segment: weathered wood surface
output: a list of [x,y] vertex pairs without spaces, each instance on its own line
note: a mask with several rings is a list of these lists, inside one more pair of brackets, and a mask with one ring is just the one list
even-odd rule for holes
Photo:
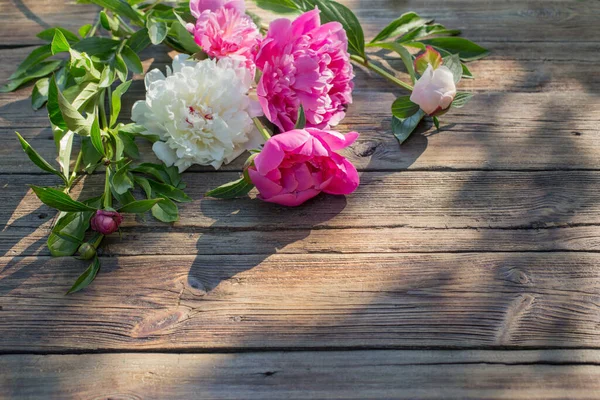
[[340,348],[547,348],[600,348],[600,316],[598,312],[600,285],[600,254],[552,252],[548,253],[385,254],[298,254],[146,256],[103,258],[101,271],[94,284],[83,292],[66,297],[64,293],[87,265],[83,261],[45,257],[1,258],[5,266],[0,275],[1,333],[0,352],[51,352],[125,350],[205,350]]
[[[339,131],[359,130],[362,138],[344,153],[361,169],[362,187],[349,197],[322,196],[300,208],[287,209],[251,200],[219,201],[203,198],[204,192],[237,176],[241,161],[224,168],[230,172],[210,173],[210,169],[194,167],[184,178],[195,201],[181,206],[181,221],[172,225],[126,218],[122,240],[115,236],[107,240],[97,281],[85,291],[66,298],[63,294],[87,265],[74,259],[52,259],[43,245],[55,214],[36,199],[25,184],[51,185],[57,181],[33,168],[20,149],[13,132],[18,129],[47,159],[55,155],[46,114],[29,109],[29,88],[0,97],[0,397],[5,398],[436,398],[599,398],[600,298],[600,80],[597,71],[600,55],[599,1],[585,1],[345,0],[363,22],[368,38],[394,17],[411,9],[456,29],[493,52],[489,58],[469,64],[477,80],[462,80],[460,88],[477,94],[468,106],[443,116],[441,133],[426,124],[400,148],[390,133],[389,106],[400,91],[358,67],[354,103]],[[97,16],[95,7],[47,0],[0,0],[0,82],[4,81],[32,47],[40,42],[34,35],[43,28],[60,24],[73,30]],[[160,48],[143,53],[145,68],[164,68],[171,58]],[[101,190],[101,176],[88,177],[73,193],[91,195]],[[139,76],[124,102],[124,111],[144,95]],[[512,349],[508,351],[430,350],[435,348]],[[166,354],[160,352],[243,352],[236,354]],[[400,64],[391,55],[381,54],[383,63]],[[285,350],[353,350],[280,353]],[[129,351],[153,351],[158,353],[133,354]]]
[[132,354],[23,356],[0,356],[0,396],[7,398],[47,399],[62,398],[68,393],[70,398],[149,399],[195,398],[264,400],[297,399],[422,399],[439,398],[441,393],[445,399],[596,399],[600,390],[600,357],[597,351],[535,351],[517,352],[457,351],[356,351],[347,352],[254,353],[240,354]]

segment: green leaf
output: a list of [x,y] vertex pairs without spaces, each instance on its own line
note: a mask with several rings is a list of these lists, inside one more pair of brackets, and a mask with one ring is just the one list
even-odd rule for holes
[[137,200],[126,205],[125,205],[116,211],[123,213],[134,213],[138,214],[146,212],[150,210],[157,202],[162,199],[148,199],[146,200]]
[[467,66],[463,63],[462,66],[462,77],[466,79],[474,79],[474,77],[473,75]]
[[238,179],[238,180],[225,184],[214,189],[206,193],[206,197],[212,197],[222,199],[229,199],[233,198],[242,197],[248,194],[252,189],[254,185],[243,178]]
[[417,113],[420,109],[419,105],[415,104],[410,100],[410,96],[401,96],[396,99],[392,105],[392,114],[397,118],[402,119],[407,118]]
[[332,21],[337,21],[342,24],[346,32],[348,39],[349,52],[360,56],[366,58],[364,47],[365,47],[364,33],[359,21],[353,12],[345,6],[332,0],[311,0],[306,3],[314,3],[321,11],[320,18],[322,23],[326,23]]
[[422,75],[430,64],[434,70],[438,68],[443,62],[441,54],[432,47],[427,45],[425,52],[416,57],[415,62],[415,68],[417,72]]
[[105,66],[102,71],[98,85],[101,88],[106,88],[111,86],[115,79],[115,73],[114,69],[111,68],[110,65],[105,65]]
[[[74,106],[70,104],[68,100],[64,96],[56,87],[56,83],[52,80],[50,84],[53,96],[56,89],[56,97],[62,118],[66,127],[76,133],[86,136],[90,135],[90,130],[94,117],[93,115],[90,115],[85,119]],[[63,127],[58,124],[54,124],[57,125],[64,129]],[[49,102],[50,100],[50,90],[49,92]]]
[[140,158],[139,148],[136,144],[133,136],[132,135],[122,131],[117,131],[117,135],[121,140],[123,147],[124,153],[131,158],[136,159]]
[[190,34],[182,23],[175,22],[171,24],[171,25],[167,39],[175,41],[174,45],[179,48],[179,50],[188,54],[193,54],[203,51],[194,40],[193,36]]
[[46,102],[48,98],[48,94],[49,80],[48,78],[42,78],[37,81],[33,88],[32,93],[32,108],[35,110],[41,109]]
[[414,131],[418,124],[425,115],[425,114],[421,109],[418,112],[411,116],[407,118],[401,119],[396,117],[392,117],[392,131],[394,135],[397,139],[401,145],[411,134]]
[[121,41],[95,36],[87,38],[81,40],[77,43],[71,46],[75,51],[84,52],[90,55],[100,56],[112,53],[116,50]]
[[83,166],[86,172],[90,174],[94,171],[99,164],[103,157],[100,153],[98,153],[92,144],[90,137],[81,137],[81,145]]
[[63,256],[70,256],[76,253],[79,247],[83,242],[86,232],[89,228],[91,218],[95,212],[70,212],[68,213],[61,213],[47,240],[47,244],[52,256],[58,257]]
[[457,54],[444,58],[443,65],[447,67],[452,73],[454,79],[454,83],[457,84],[461,80],[462,74],[462,65]]
[[69,88],[62,92],[63,96],[70,102],[72,106],[78,110],[84,109],[89,100],[98,94],[99,87],[97,83],[88,81],[77,85],[71,86]]
[[173,186],[166,184],[161,183],[148,179],[147,180],[153,192],[178,202],[190,202],[193,200],[188,196],[181,190]]
[[127,81],[128,73],[128,69],[126,64],[123,58],[119,53],[115,57],[114,62],[114,66],[116,70],[117,75],[122,82],[123,82]]
[[300,8],[291,0],[254,0],[259,8],[281,14],[300,13]]
[[430,25],[426,25],[412,29],[401,37],[397,39],[397,41],[403,43],[415,40],[420,38],[436,36],[442,35],[451,36],[460,34],[460,30],[450,30],[446,29],[443,25],[439,24],[434,24]]
[[389,50],[394,51],[399,54],[404,64],[408,74],[409,74],[413,83],[416,81],[415,71],[414,68],[412,56],[404,46],[398,43],[394,42],[379,42],[375,43],[371,43],[367,46],[372,47],[376,47],[383,48]]
[[294,130],[295,129],[304,129],[306,126],[306,118],[304,109],[303,105],[300,105],[300,107],[298,111],[297,119]]
[[370,43],[383,41],[391,37],[396,37],[402,35],[406,33],[412,29],[417,28],[427,23],[429,21],[420,17],[416,13],[412,12],[409,12],[404,14],[397,19],[393,21],[380,32]]
[[129,37],[126,42],[126,45],[131,48],[134,52],[139,53],[151,44],[147,28],[144,28],[137,31]]
[[60,211],[73,212],[95,211],[96,209],[89,206],[81,202],[73,200],[69,195],[57,189],[46,187],[40,187],[31,185],[32,190],[43,203]]
[[117,15],[123,16],[129,18],[133,22],[137,24],[143,23],[142,18],[139,13],[134,10],[128,3],[122,0],[92,0],[90,1],[104,8],[109,9]]
[[124,61],[127,66],[133,73],[138,74],[143,73],[143,67],[141,62],[138,56],[132,49],[125,45],[121,52]]
[[57,69],[64,61],[58,60],[52,60],[50,61],[43,61],[33,66],[29,69],[23,73],[17,78],[2,86],[0,86],[0,93],[11,92],[18,88],[24,84],[33,80],[44,77],[48,75]]
[[177,205],[172,201],[167,198],[160,198],[158,202],[151,208],[151,212],[154,217],[159,221],[168,223],[172,222],[176,222],[179,218],[178,209]]
[[110,126],[114,126],[117,121],[119,114],[121,110],[121,98],[124,93],[128,90],[130,86],[132,81],[131,80],[122,83],[112,92],[111,99],[111,109],[110,122]]
[[78,42],[79,38],[73,33],[63,28],[58,27],[55,27],[44,30],[36,35],[38,38],[49,42],[53,42],[56,32],[59,31],[65,37],[67,41],[71,44]]
[[463,92],[458,92],[455,97],[451,105],[452,107],[457,108],[461,108],[473,97],[473,93]]
[[70,161],[74,136],[74,132],[67,130],[63,130],[57,127],[53,127],[53,135],[56,148],[57,148],[59,165],[61,166],[61,170],[64,176],[68,178],[70,169]]
[[434,117],[432,117],[433,122],[437,130],[439,131],[440,127],[439,120],[435,115]]
[[67,130],[66,124],[61,113],[58,101],[58,95],[59,91],[57,86],[56,81],[54,76],[52,76],[49,82],[48,95],[48,100],[47,109],[51,123],[56,126],[63,130]]
[[68,52],[70,48],[70,44],[69,43],[63,34],[60,30],[57,30],[51,44],[51,51],[53,55],[62,52]]
[[129,163],[124,165],[120,168],[111,176],[112,186],[115,192],[121,195],[125,193],[129,190],[133,188],[134,184],[133,177],[129,170]]
[[104,156],[106,155],[100,129],[99,122],[98,118],[94,118],[90,131],[90,137],[92,144],[98,153]]
[[92,28],[93,27],[92,24],[87,24],[82,26],[81,26],[78,31],[79,35],[83,38],[85,38]]
[[27,57],[17,68],[13,74],[12,73],[8,80],[13,80],[18,78],[22,75],[29,69],[38,64],[49,57],[52,56],[51,45],[47,44],[39,47],[33,50]]
[[486,49],[464,38],[456,37],[440,37],[438,38],[434,38],[423,40],[421,42],[432,46],[441,48],[453,54],[458,54],[461,60],[466,61],[471,61],[483,58],[489,55],[489,51]]
[[66,183],[67,181],[66,177],[61,173],[49,164],[40,154],[36,152],[22,136],[17,132],[15,132],[17,136],[24,151],[32,162],[41,169],[47,172],[54,174],[58,176]]
[[73,285],[66,294],[71,294],[79,291],[87,287],[95,278],[100,268],[100,262],[98,257],[96,256],[88,268],[79,277]]
[[130,171],[148,175],[152,176],[158,180],[163,183],[169,184],[177,187],[178,185],[172,181],[171,177],[167,171],[166,167],[162,164],[143,163],[130,170]]
[[148,34],[151,41],[154,45],[160,44],[164,40],[167,35],[168,31],[168,27],[166,23],[162,21],[158,21],[150,16],[148,16],[146,26],[148,30]]

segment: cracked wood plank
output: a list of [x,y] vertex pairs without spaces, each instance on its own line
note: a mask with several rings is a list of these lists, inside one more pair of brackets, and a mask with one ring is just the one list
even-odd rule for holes
[[102,269],[94,283],[84,291],[70,296],[63,295],[87,265],[82,261],[44,257],[0,258],[0,329],[3,339],[0,343],[0,352],[45,352],[150,350],[157,351],[232,351],[252,349],[444,348],[568,348],[599,347],[600,254],[552,252],[546,253],[390,254],[297,254],[162,256],[116,257],[102,258]]
[[518,352],[496,351],[382,351],[215,354],[99,354],[77,355],[0,355],[0,396],[7,398],[43,399],[69,397],[80,398],[177,399],[203,398],[220,399],[241,398],[251,400],[314,398],[341,399],[412,399],[416,398],[439,399],[457,398],[466,399],[595,399],[600,389],[600,356],[597,350],[578,350],[568,351],[543,350]]

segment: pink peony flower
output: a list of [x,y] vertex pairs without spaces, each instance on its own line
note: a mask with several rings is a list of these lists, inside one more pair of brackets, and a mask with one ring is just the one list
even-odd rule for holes
[[347,35],[341,24],[335,21],[320,25],[319,10],[315,9],[300,16],[292,23],[287,19],[278,19],[272,22],[266,37],[262,43],[256,59],[256,65],[263,73],[257,89],[257,93],[265,115],[284,132],[294,128],[300,104],[304,107],[308,126],[323,129],[336,125],[344,118],[347,105],[352,103],[353,71],[347,50]]
[[344,157],[334,152],[352,144],[358,137],[358,133],[354,132],[344,135],[334,131],[325,131],[313,128],[289,131],[272,137],[266,143],[263,150],[254,158],[254,162],[247,170],[251,180],[260,193],[259,198],[265,201],[288,206],[297,206],[314,197],[322,191],[330,194],[343,195],[352,193],[359,186],[359,178],[356,168]]
[[117,231],[119,227],[122,222],[123,218],[121,214],[115,211],[97,210],[96,214],[92,217],[91,222],[91,226],[92,230],[96,231],[104,235],[108,235]]
[[260,32],[250,17],[244,13],[243,2],[233,1],[227,2],[216,0],[191,1],[190,6],[192,13],[197,19],[196,24],[188,24],[187,28],[194,36],[195,41],[210,57],[219,59],[223,57],[228,57],[244,62],[247,68],[253,72],[255,71],[254,59],[261,40]]

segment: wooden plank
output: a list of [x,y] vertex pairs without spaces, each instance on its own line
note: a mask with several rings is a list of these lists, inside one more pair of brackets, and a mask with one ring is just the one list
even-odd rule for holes
[[[119,235],[113,235],[103,240],[102,254],[106,256],[132,255],[174,255],[207,254],[227,255],[234,254],[270,254],[274,253],[297,254],[332,253],[346,254],[363,253],[502,252],[553,251],[600,252],[600,226],[589,226],[519,229],[435,229],[406,227],[380,228],[316,229],[278,229],[274,231],[247,230],[237,231],[218,228],[179,228],[166,225],[145,229],[141,227],[124,227]],[[50,220],[38,228],[7,227],[0,232],[0,255],[17,256],[50,255],[45,243],[51,226]]]
[[450,399],[593,399],[600,393],[600,371],[598,351],[575,351],[526,351],[522,352],[482,351],[378,351],[217,354],[134,354],[50,355],[9,355],[0,357],[0,395],[5,398],[47,399],[52,398],[95,398],[178,399],[202,398],[221,399],[367,399]]
[[51,352],[116,350],[195,351],[254,349],[439,348],[599,348],[600,342],[599,323],[600,274],[598,254],[553,252],[546,253],[392,254],[353,254],[190,256],[112,257],[102,259],[102,269],[94,283],[84,291],[70,296],[63,295],[87,264],[79,260],[38,257],[0,259],[1,352]]
[[[600,11],[600,6],[594,0],[580,1],[574,0],[566,1],[562,0],[528,1],[513,0],[500,2],[461,0],[439,2],[433,0],[396,2],[388,0],[379,0],[369,1],[367,5],[361,0],[345,0],[341,2],[351,8],[357,15],[363,26],[367,38],[371,38],[396,17],[410,10],[417,12],[424,17],[433,18],[452,29],[462,29],[466,37],[475,40],[504,41],[508,32],[512,34],[508,39],[515,42],[543,41],[566,42],[597,41],[598,33],[595,17]],[[0,31],[5,45],[23,45],[40,43],[34,34],[50,26],[60,25],[75,31],[83,24],[93,22],[97,14],[97,7],[77,5],[70,2],[58,2],[51,0],[0,0]],[[252,2],[248,1],[248,7],[253,11],[266,15],[263,11],[259,11]],[[268,16],[267,21],[274,17]]]
[[[190,173],[183,177],[188,186],[187,192],[195,201],[181,205],[180,220],[172,226],[177,227],[258,230],[392,227],[444,229],[449,228],[471,228],[529,229],[600,224],[600,205],[597,194],[600,186],[600,176],[592,171],[557,171],[523,172],[485,171],[455,172],[405,171],[401,172],[365,172],[361,174],[361,184],[355,193],[346,197],[342,196],[322,195],[298,208],[286,208],[258,200],[242,199],[229,200],[203,199],[203,194],[212,188],[238,178],[239,173]],[[58,178],[41,175],[0,175],[0,186],[3,200],[0,204],[0,225],[25,228],[36,228],[54,217],[54,212],[39,201],[25,184],[44,185],[58,184]],[[83,188],[86,198],[101,194],[105,177],[95,174],[71,192],[76,198]],[[145,221],[127,216],[123,227],[144,227],[167,226],[152,219]]]

